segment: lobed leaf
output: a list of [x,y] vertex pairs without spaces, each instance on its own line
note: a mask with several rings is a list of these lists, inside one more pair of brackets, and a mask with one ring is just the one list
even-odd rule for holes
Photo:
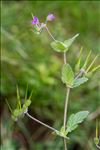
[[78,127],[78,124],[82,123],[87,116],[88,116],[89,112],[87,111],[81,111],[75,114],[72,114],[69,118],[67,125],[66,135],[67,133],[68,135],[68,133],[73,131],[74,130]]

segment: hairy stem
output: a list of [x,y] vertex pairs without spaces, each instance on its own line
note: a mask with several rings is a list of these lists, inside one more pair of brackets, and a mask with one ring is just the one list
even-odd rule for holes
[[65,137],[64,140],[64,149],[67,150],[67,145]]
[[56,40],[53,36],[49,30],[47,26],[45,26],[45,28],[50,36],[55,42]]
[[[71,88],[67,87],[66,95],[65,106],[64,110],[64,114],[63,125],[65,131],[66,129],[67,115],[68,103],[69,97],[70,89]],[[64,62],[65,65],[67,62],[66,53],[65,51],[63,56]],[[64,140],[64,149],[67,150],[67,145],[65,137]]]
[[67,116],[68,102],[70,90],[69,86],[67,89],[66,96],[65,104],[64,113],[64,120],[63,125],[65,131],[66,126]]
[[33,117],[27,112],[26,115],[33,120],[46,127],[52,130],[52,131],[56,132],[59,131],[54,128],[44,123]]
[[64,64],[66,64],[67,60],[66,56],[66,52],[64,52]]
[[95,146],[99,149],[100,149],[100,146],[98,145]]
[[[70,88],[68,86],[67,90],[65,103],[64,114],[64,118],[63,122],[64,120],[63,125],[65,131],[66,128],[67,116],[68,102],[69,98]],[[64,144],[65,150],[67,150],[67,145],[65,137],[64,139]]]

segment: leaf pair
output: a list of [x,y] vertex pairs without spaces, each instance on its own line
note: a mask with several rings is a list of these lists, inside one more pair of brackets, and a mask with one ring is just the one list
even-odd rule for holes
[[65,42],[57,41],[57,40],[52,42],[51,45],[51,46],[55,51],[60,52],[64,52],[68,51],[69,48],[79,34],[76,34],[75,36],[69,39],[64,41]]
[[73,88],[78,86],[84,83],[89,79],[85,77],[84,77],[76,79],[74,77],[74,73],[70,65],[68,64],[64,64],[62,70],[62,79],[63,83],[65,83],[68,87]]

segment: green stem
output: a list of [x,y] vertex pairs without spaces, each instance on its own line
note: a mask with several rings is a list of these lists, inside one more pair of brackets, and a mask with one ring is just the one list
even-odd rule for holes
[[[66,129],[67,117],[68,103],[70,91],[70,87],[67,87],[66,98],[65,102],[64,115],[64,120],[63,125],[65,131]],[[78,75],[77,75],[75,79],[78,79],[83,73],[82,69]],[[67,150],[67,145],[65,137],[64,139],[64,144],[65,150]],[[66,54],[64,52],[64,64],[66,64]]]
[[[66,95],[65,106],[64,110],[64,114],[63,125],[65,131],[66,129],[67,116],[68,104],[68,103],[70,91],[70,89],[71,88],[67,87]],[[66,52],[65,51],[63,56],[64,60],[64,64],[68,63],[67,62],[66,56]],[[64,140],[64,149],[67,150],[67,145],[65,137]]]
[[64,113],[64,120],[63,125],[65,131],[66,126],[67,116],[68,102],[69,98],[70,88],[68,86],[66,94],[65,106]]
[[[68,86],[67,90],[65,103],[64,114],[64,120],[63,125],[65,131],[66,129],[67,116],[68,102],[69,98],[70,88]],[[64,139],[64,144],[65,150],[67,150],[67,145],[65,137]]]

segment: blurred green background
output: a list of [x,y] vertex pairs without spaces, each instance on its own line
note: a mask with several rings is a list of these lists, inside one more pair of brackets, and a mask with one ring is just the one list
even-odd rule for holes
[[[5,99],[7,98],[13,109],[16,103],[16,85],[20,86],[19,87],[22,100],[24,97],[27,84],[29,85],[28,96],[33,88],[32,104],[29,109],[30,114],[44,122],[58,129],[62,126],[63,118],[63,110],[66,90],[60,79],[61,73],[61,69],[63,61],[63,57],[61,54],[54,52],[50,46],[51,39],[45,31],[39,36],[34,34],[31,30],[32,30],[31,21],[32,18],[31,13],[39,17],[40,21],[44,21],[49,12],[53,13],[56,17],[53,22],[48,23],[48,27],[56,39],[61,40],[65,40],[71,37],[77,33],[80,33],[80,35],[71,47],[69,52],[67,54],[67,59],[74,69],[77,58],[79,54],[80,47],[83,46],[82,62],[84,62],[86,56],[91,49],[92,51],[91,61],[100,50],[100,2],[94,1],[2,1],[1,18],[2,27],[1,28],[1,103],[0,107],[1,113],[1,149],[4,150],[63,150],[63,143],[62,139],[51,134],[51,131],[35,122],[25,117],[14,123],[11,118],[11,115],[6,104]],[[100,105],[99,85],[100,77],[99,70],[93,74],[88,83],[80,87],[75,89],[71,92],[69,105],[68,110],[68,115],[76,112],[82,110],[88,110],[92,113],[98,109]],[[69,143],[69,150],[96,150],[93,140],[95,134],[95,120],[87,120],[75,131],[70,136],[72,140]],[[94,66],[95,66],[100,62],[97,60]]]

